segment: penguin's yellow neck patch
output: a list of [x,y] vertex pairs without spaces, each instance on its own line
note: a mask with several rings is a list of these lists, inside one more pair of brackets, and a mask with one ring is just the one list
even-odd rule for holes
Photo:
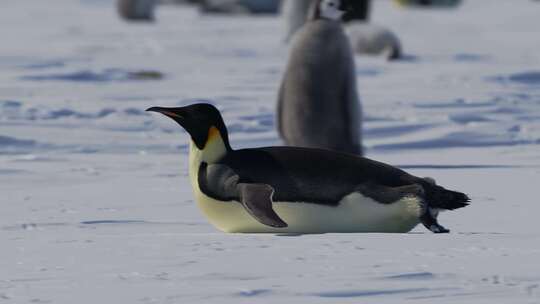
[[215,126],[211,126],[208,132],[207,142],[206,145],[211,142],[217,139],[221,139],[221,135],[219,131]]
[[202,161],[209,163],[213,163],[221,158],[227,153],[227,149],[221,134],[218,129],[214,126],[209,128],[207,140],[203,149],[199,150],[193,142],[191,146],[190,158],[193,157],[192,160],[198,163]]

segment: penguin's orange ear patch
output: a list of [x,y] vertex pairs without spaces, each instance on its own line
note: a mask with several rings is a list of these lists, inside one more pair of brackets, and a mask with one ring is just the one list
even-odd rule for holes
[[219,131],[215,126],[211,126],[208,132],[208,135],[207,142],[218,138],[222,136],[221,135]]

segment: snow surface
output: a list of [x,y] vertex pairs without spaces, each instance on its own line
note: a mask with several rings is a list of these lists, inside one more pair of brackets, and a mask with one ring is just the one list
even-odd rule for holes
[[540,3],[526,0],[468,0],[457,10],[402,10],[385,1],[375,1],[373,22],[390,27],[402,40],[407,58],[391,64],[377,58],[358,57],[358,80],[365,113],[365,143],[369,157],[397,165],[417,175],[435,177],[441,185],[469,193],[473,200],[471,207],[442,214],[439,221],[453,231],[447,235],[435,235],[420,227],[408,234],[245,235],[223,234],[209,225],[195,206],[187,178],[187,135],[169,119],[143,112],[148,107],[185,105],[198,100],[211,100],[223,111],[235,147],[279,144],[274,123],[275,96],[287,57],[287,47],[281,43],[283,26],[276,17],[253,17],[199,16],[195,9],[173,6],[158,8],[156,25],[126,24],[117,18],[111,0],[19,0],[0,3],[0,242],[0,303],[292,303],[540,303],[540,228],[536,227],[540,206],[538,196],[540,169]]

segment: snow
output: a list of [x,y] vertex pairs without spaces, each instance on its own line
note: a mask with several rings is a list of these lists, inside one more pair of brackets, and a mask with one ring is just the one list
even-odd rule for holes
[[390,64],[379,58],[357,57],[359,90],[365,113],[365,143],[369,157],[397,165],[417,175],[434,177],[443,186],[467,192],[473,199],[472,205],[456,212],[441,214],[440,222],[453,231],[447,235],[435,235],[420,226],[408,234],[239,235],[220,233],[210,226],[195,206],[187,176],[187,135],[171,120],[144,112],[147,107],[184,105],[208,99],[220,108],[231,131],[232,143],[235,148],[280,144],[274,123],[276,93],[286,60],[287,47],[281,43],[283,24],[275,17],[199,16],[194,8],[168,6],[159,8],[155,25],[127,24],[117,18],[112,1],[70,0],[35,1],[21,0],[2,3],[0,13],[0,202],[0,303],[307,303],[540,303],[540,230],[535,226],[540,209],[537,194],[540,171],[540,41],[538,35],[540,4],[533,1],[467,1],[457,10],[401,10],[387,1],[375,1],[373,22],[393,29],[403,42],[406,59]]

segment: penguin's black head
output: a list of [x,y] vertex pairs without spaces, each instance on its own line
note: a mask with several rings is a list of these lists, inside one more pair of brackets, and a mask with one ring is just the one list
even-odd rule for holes
[[364,21],[368,21],[369,17],[370,9],[370,0],[342,0],[343,9],[345,13],[342,18],[343,22],[347,22],[355,20]]
[[231,150],[228,138],[227,130],[219,110],[210,104],[204,103],[198,103],[183,107],[152,107],[147,109],[146,111],[158,112],[171,118],[183,127],[190,135],[196,146],[202,151],[213,135],[220,135],[228,151]]

